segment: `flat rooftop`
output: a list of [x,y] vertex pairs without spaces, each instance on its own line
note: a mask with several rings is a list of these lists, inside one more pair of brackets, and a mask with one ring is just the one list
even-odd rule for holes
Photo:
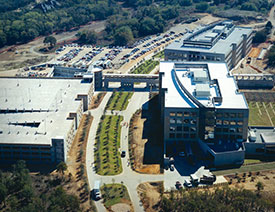
[[[251,143],[260,143],[273,144],[274,146],[275,142],[275,127],[261,127],[263,128],[255,127],[250,127],[252,128],[248,131],[253,131],[256,137],[256,141],[254,142],[250,142]],[[249,142],[249,138],[248,137],[248,142]]]
[[[252,32],[252,28],[235,26],[231,22],[225,21],[224,22],[215,24],[209,28],[205,27],[201,27],[194,31],[186,33],[179,41],[172,43],[166,47],[166,50],[187,51],[191,51],[207,53],[225,54],[226,55],[231,51],[232,47],[232,43],[236,43],[237,45],[241,42],[243,38],[242,39],[243,34],[249,36]],[[189,41],[195,45],[189,44],[183,44]],[[208,46],[204,45],[203,43],[207,43],[212,45]],[[223,26],[227,25],[228,27]]]
[[0,143],[16,144],[51,145],[51,138],[61,137],[65,139],[74,121],[73,119],[68,119],[70,112],[76,112],[81,105],[82,100],[77,99],[77,94],[88,94],[91,84],[81,83],[81,79],[60,79],[50,78],[46,79],[32,78],[0,78]]
[[[195,108],[199,107],[193,99],[205,107],[233,109],[249,109],[243,94],[238,92],[238,88],[234,79],[229,73],[225,63],[205,62],[160,62],[160,73],[163,73],[162,82],[162,88],[166,88],[167,90],[165,94],[165,107],[172,108]],[[202,72],[198,74],[194,74],[197,72]],[[191,96],[186,94],[188,92]],[[197,92],[196,89],[200,89]]]

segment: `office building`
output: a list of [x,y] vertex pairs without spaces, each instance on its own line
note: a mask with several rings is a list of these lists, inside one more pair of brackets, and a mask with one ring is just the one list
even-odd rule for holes
[[163,124],[164,140],[164,152],[166,158],[177,155],[182,151],[185,151],[188,157],[197,156],[204,160],[209,160],[209,165],[220,166],[242,164],[244,159],[245,153],[243,142],[247,140],[247,134],[248,118],[249,112],[247,103],[243,94],[239,92],[235,81],[233,77],[229,75],[226,63],[186,62],[162,62],[160,65],[160,71],[159,75],[160,81],[160,95],[161,115]]
[[247,27],[243,27],[235,26],[232,21],[226,21],[221,21],[210,24],[206,26],[201,27],[193,31],[188,31],[181,40],[178,40],[167,46],[164,51],[166,61],[212,61],[225,62],[230,70],[251,50],[252,44],[252,29]]

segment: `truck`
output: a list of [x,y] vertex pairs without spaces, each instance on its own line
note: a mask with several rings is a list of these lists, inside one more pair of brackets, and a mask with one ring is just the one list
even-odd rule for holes
[[94,183],[93,194],[95,200],[97,200],[101,199],[100,188],[100,182],[101,184],[100,180],[96,180]]

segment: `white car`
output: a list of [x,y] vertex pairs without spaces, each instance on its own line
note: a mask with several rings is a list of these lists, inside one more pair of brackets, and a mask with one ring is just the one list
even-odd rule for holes
[[188,187],[186,188],[191,188],[192,186],[192,184],[189,179],[185,179],[184,182],[184,186]]

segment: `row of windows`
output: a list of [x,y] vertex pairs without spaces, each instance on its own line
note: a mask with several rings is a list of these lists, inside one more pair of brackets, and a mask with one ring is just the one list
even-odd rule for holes
[[[13,152],[0,152],[0,156],[1,154],[4,155],[2,154],[7,155],[12,155],[10,154],[17,155],[21,155],[19,154],[24,155],[39,155],[39,152],[22,152],[18,151],[20,152],[15,151]],[[44,156],[51,156],[51,153],[43,153],[42,151],[41,155]]]
[[183,117],[181,116],[188,117],[197,117],[197,113],[195,112],[170,112],[170,117],[177,117],[175,116],[179,117]]
[[186,127],[179,126],[175,126],[177,127],[170,126],[170,130],[171,132],[178,131],[183,131],[188,132],[188,131],[192,132],[196,132],[196,128],[194,127],[190,127],[184,126]]
[[196,119],[182,119],[170,118],[170,124],[187,124],[185,125],[189,124],[194,125],[197,123]]
[[11,149],[18,150],[20,149],[25,150],[37,150],[50,151],[51,149],[51,147],[39,147],[41,148],[37,147],[28,147],[12,146],[0,146],[0,149],[9,149],[7,150]]
[[227,113],[216,113],[216,117],[219,118],[224,118],[222,117],[227,118],[243,118],[243,113],[231,113],[225,112]]
[[219,127],[215,128],[215,132],[230,132],[231,133],[233,132],[236,133],[234,132],[241,133],[243,132],[243,128],[217,128]]
[[174,139],[175,138],[179,139],[183,138],[188,139],[195,139],[196,138],[196,134],[191,134],[183,133],[185,134],[179,133],[170,133],[169,136],[170,139]]
[[227,139],[233,140],[242,139],[242,136],[240,135],[232,135],[224,134],[222,135],[215,135],[215,138],[219,140],[221,139],[222,140],[229,140]]
[[227,120],[223,120],[217,119],[216,122],[217,125],[237,125],[242,126],[243,125],[243,121],[235,120],[229,120],[231,121]]

